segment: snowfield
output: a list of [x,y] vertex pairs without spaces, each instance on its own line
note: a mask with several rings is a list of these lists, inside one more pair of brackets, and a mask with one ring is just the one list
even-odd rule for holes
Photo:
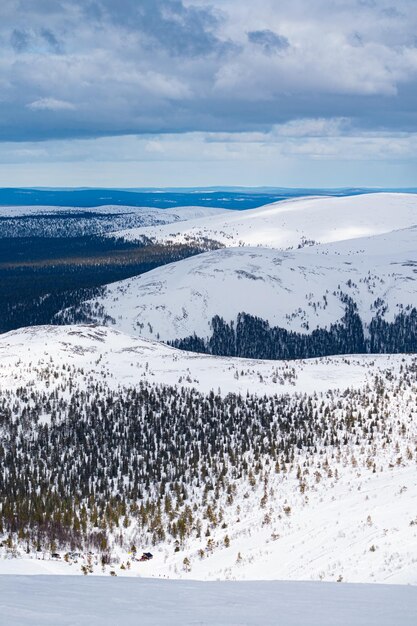
[[227,583],[223,582],[203,583],[192,581],[121,580],[75,579],[56,577],[2,577],[0,583],[1,622],[8,626],[113,626],[121,624],[125,626],[189,626],[197,624],[215,626],[301,626],[415,626],[416,620],[417,589],[412,587],[274,582]]
[[215,240],[226,246],[261,246],[283,249],[295,247],[307,240],[319,243],[328,243],[385,233],[417,224],[417,194],[376,193],[356,196],[338,197],[318,197],[300,198],[282,201],[254,209],[242,211],[231,211],[216,215],[193,219],[178,225],[165,225],[117,231],[116,235],[132,240],[139,239],[144,236],[160,241],[185,241],[189,239],[197,240],[203,238]]
[[[308,246],[297,250],[284,252],[265,248],[231,248],[212,251],[155,269],[142,275],[108,285],[104,296],[88,303],[90,317],[100,323],[105,314],[113,318],[115,327],[131,335],[166,341],[183,338],[195,333],[203,339],[211,335],[210,323],[215,314],[223,317],[226,322],[235,321],[238,314],[244,312],[268,321],[272,325],[301,333],[311,333],[316,327],[325,328],[343,318],[345,307],[341,299],[342,293],[348,296],[356,303],[361,320],[368,324],[377,313],[390,322],[408,306],[417,307],[417,226],[381,235],[322,245]],[[64,321],[73,322],[71,312],[64,311],[59,318]]]

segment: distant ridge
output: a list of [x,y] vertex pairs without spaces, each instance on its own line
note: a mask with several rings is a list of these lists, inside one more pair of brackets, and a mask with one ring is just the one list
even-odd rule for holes
[[241,210],[258,207],[269,203],[287,199],[314,195],[333,196],[344,196],[385,191],[417,192],[417,189],[400,189],[396,190],[382,189],[348,188],[343,189],[273,188],[262,187],[258,188],[230,187],[208,187],[204,188],[168,188],[164,189],[148,188],[121,189],[84,188],[0,188],[0,206],[58,206],[93,207],[107,205],[120,205],[138,207],[173,208],[181,206],[196,206],[226,208]]

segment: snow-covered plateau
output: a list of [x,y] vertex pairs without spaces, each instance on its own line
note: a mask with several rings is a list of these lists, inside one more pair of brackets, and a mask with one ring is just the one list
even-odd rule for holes
[[161,209],[153,207],[136,207],[120,205],[102,205],[95,207],[85,208],[73,206],[64,207],[56,206],[27,206],[0,206],[0,218],[41,217],[40,218],[47,216],[52,217],[67,216],[72,213],[77,217],[90,214],[107,216],[123,215],[127,216],[136,214],[139,217],[143,217],[145,221],[148,221],[148,225],[166,220],[166,223],[191,219],[207,218],[216,215],[229,213],[230,209],[224,209],[196,206],[186,206],[169,209]]

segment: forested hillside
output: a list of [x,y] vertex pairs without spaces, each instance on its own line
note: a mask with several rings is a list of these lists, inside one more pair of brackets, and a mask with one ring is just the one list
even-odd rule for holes
[[417,309],[413,307],[395,317],[394,322],[388,322],[378,316],[374,317],[368,326],[363,325],[354,302],[348,302],[345,313],[339,324],[332,324],[329,329],[318,329],[309,334],[296,332],[277,327],[270,327],[268,321],[242,313],[238,315],[236,324],[227,322],[218,316],[211,320],[212,334],[210,338],[206,339],[193,335],[187,338],[168,342],[179,349],[217,355],[264,359],[297,359],[339,354],[388,353],[417,353]]
[[[102,286],[115,281],[140,274],[170,262],[174,262],[216,247],[212,242],[165,245],[156,245],[148,241],[131,243],[119,238],[112,238],[93,235],[74,237],[0,237],[0,288],[2,296],[0,303],[0,333],[21,327],[52,323],[56,314],[64,308],[78,306],[86,300],[103,294]],[[79,317],[80,321],[85,321],[86,317]]]
[[[247,507],[259,507],[260,521],[270,536],[278,538],[287,526],[286,520],[322,486],[330,490],[356,472],[365,479],[415,465],[415,406],[416,362],[403,362],[397,374],[391,370],[381,371],[367,388],[309,394],[268,395],[202,394],[194,389],[157,385],[144,381],[131,388],[111,390],[103,379],[86,378],[82,388],[83,371],[71,372],[72,365],[57,369],[51,357],[42,374],[44,391],[24,384],[15,391],[2,391],[0,402],[0,488],[2,495],[0,531],[5,538],[4,549],[11,553],[24,549],[29,554],[39,551],[91,551],[100,557],[101,566],[117,564],[118,555],[132,554],[141,546],[162,546],[174,553],[186,572],[192,569],[193,564],[229,547],[239,535],[239,519]],[[87,573],[94,569],[91,561]]]

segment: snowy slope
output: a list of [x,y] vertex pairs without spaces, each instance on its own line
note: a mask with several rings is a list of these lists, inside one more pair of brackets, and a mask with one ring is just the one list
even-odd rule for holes
[[207,238],[218,241],[227,246],[264,246],[285,249],[302,245],[305,240],[325,243],[385,233],[395,229],[405,228],[417,224],[417,195],[396,193],[381,193],[342,197],[322,197],[300,198],[274,203],[260,208],[243,211],[234,211],[188,221],[182,224],[155,226],[138,229],[120,231],[117,234],[128,239],[136,239],[142,236],[153,238],[159,241]]
[[[373,379],[376,374],[388,368],[398,370],[402,358],[392,355],[335,357],[287,362],[260,361],[209,356],[180,351],[160,343],[131,337],[105,327],[83,326],[44,326],[26,328],[0,335],[0,392],[16,389],[22,385],[28,385],[36,389],[59,387],[70,380],[82,388],[92,379],[101,381],[111,388],[116,389],[120,386],[136,386],[141,381],[198,388],[202,393],[220,389],[223,394],[254,392],[264,394],[323,391],[339,387],[363,387]],[[55,370],[59,373],[59,377],[52,376]],[[405,357],[407,362],[411,362],[411,357]]]
[[188,626],[199,624],[214,626],[275,626],[279,624],[287,626],[403,626],[414,626],[417,589],[410,587],[273,582],[230,583],[220,582],[209,583],[147,580],[102,580],[91,578],[86,580],[51,577],[2,577],[0,595],[3,623],[9,626],[74,626],[107,626],[144,624],[148,626]]
[[[210,534],[215,547],[201,557],[200,550],[205,548],[205,539],[188,541],[184,549],[177,553],[168,541],[157,546],[149,546],[155,558],[147,563],[133,562],[129,569],[121,568],[132,556],[119,549],[118,562],[104,570],[95,562],[94,576],[109,576],[111,569],[122,577],[146,577],[197,580],[302,580],[360,583],[417,585],[417,477],[415,462],[391,468],[393,458],[389,452],[376,458],[377,474],[367,468],[358,448],[354,449],[351,457],[346,453],[340,462],[331,461],[332,472],[337,472],[336,478],[328,479],[318,457],[315,473],[309,477],[310,487],[303,496],[299,491],[299,484],[293,474],[269,475],[268,487],[274,494],[263,509],[260,503],[264,492],[261,485],[253,490],[236,480],[238,489],[232,509],[223,510],[227,530],[217,529]],[[81,568],[86,559],[69,564],[51,559],[49,554],[28,557],[22,548],[15,559],[6,558],[0,549],[0,575],[82,575]],[[183,562],[185,556],[190,562],[190,572],[184,571]],[[230,547],[223,546],[226,533],[230,540]],[[351,459],[356,457],[357,465],[351,465]],[[283,513],[290,508],[290,514]]]
[[[214,315],[220,315],[228,322],[235,320],[238,313],[244,312],[267,320],[273,325],[304,333],[328,326],[342,318],[345,308],[341,300],[341,293],[350,296],[357,305],[361,319],[367,324],[385,306],[384,319],[391,321],[407,306],[417,307],[416,269],[417,265],[417,227],[381,235],[313,246],[285,252],[262,248],[243,248],[223,249],[210,252],[156,269],[145,274],[109,285],[104,296],[97,301],[103,311],[112,317],[117,328],[129,334],[164,340],[183,338],[195,333],[204,339],[212,333],[209,324]],[[92,306],[92,315],[99,322],[103,315],[96,314],[97,309]],[[60,317],[71,322],[71,315],[65,313]]]
[[[260,490],[258,499],[240,499],[240,515],[233,518],[229,526],[230,547],[221,549],[202,561],[197,555],[198,543],[189,549],[192,565],[192,577],[197,579],[280,580],[319,580],[353,582],[370,582],[417,585],[417,478],[415,464],[387,470],[385,457],[376,458],[378,473],[374,474],[358,463],[358,467],[345,470],[350,461],[345,458],[345,466],[338,466],[338,480],[326,480],[319,463],[317,471],[322,475],[318,483],[312,476],[313,488],[305,499],[297,490],[297,481],[291,476],[270,482],[275,494],[263,512],[256,508],[263,496]],[[152,563],[148,569],[149,574],[162,575],[166,572],[166,562],[162,565],[159,560]],[[173,572],[180,567],[179,559],[168,558]],[[292,512],[287,516],[282,513],[285,506],[290,506]],[[267,511],[273,521],[268,524],[264,522]],[[218,532],[219,543],[223,536]]]

